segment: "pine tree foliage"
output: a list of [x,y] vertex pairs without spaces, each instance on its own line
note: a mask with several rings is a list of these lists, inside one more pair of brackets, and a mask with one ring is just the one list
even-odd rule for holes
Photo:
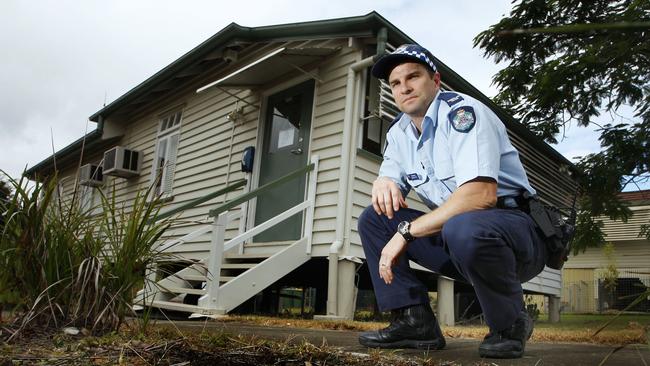
[[[484,51],[484,55],[507,65],[494,76],[493,81],[499,90],[496,101],[514,115],[532,131],[550,143],[556,143],[570,124],[584,127],[594,124],[599,127],[601,151],[582,157],[576,165],[578,169],[577,177],[584,193],[580,201],[582,213],[574,246],[575,253],[589,246],[604,244],[604,239],[595,218],[605,215],[613,219],[626,220],[632,213],[616,195],[626,187],[633,188],[650,180],[650,0],[613,1],[603,0],[586,1],[574,0],[525,0],[515,2],[511,13],[475,38],[474,43]],[[599,116],[608,120],[605,124],[595,121]],[[631,111],[628,118],[624,117],[625,111]],[[650,237],[650,232],[644,231],[645,236]]]

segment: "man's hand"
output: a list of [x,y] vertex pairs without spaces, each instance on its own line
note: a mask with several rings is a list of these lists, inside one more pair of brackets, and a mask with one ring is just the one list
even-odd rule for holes
[[407,243],[400,233],[396,233],[387,244],[383,248],[379,262],[379,274],[386,284],[391,284],[393,279],[392,267],[407,248]]
[[392,219],[394,211],[398,211],[402,207],[406,208],[408,206],[397,184],[391,179],[387,177],[379,177],[373,182],[372,195],[372,206],[378,215],[385,214],[390,219]]

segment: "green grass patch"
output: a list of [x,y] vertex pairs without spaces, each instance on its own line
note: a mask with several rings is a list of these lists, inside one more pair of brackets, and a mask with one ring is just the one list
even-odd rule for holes
[[[588,330],[593,329],[594,331],[602,326],[607,322],[614,318],[615,314],[562,314],[560,323],[549,323],[547,314],[542,314],[536,324],[536,329],[575,330]],[[621,314],[609,324],[606,329],[611,331],[615,331],[629,329],[639,326],[650,326],[650,314]]]

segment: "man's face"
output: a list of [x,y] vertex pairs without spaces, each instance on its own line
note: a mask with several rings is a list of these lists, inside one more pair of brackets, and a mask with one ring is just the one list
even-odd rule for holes
[[396,66],[390,73],[388,80],[394,98],[400,110],[413,118],[423,118],[430,104],[433,100],[440,87],[440,75],[436,72],[432,77],[425,66],[419,63],[412,62],[408,62]]

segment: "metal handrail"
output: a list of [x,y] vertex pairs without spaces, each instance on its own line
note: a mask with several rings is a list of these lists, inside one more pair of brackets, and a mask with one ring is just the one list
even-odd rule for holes
[[232,184],[224,188],[209,194],[203,196],[188,202],[172,209],[157,216],[156,220],[167,218],[187,209],[192,208],[200,204],[222,195],[233,191],[237,189],[246,185],[248,180],[244,179],[241,179],[236,181]]
[[[241,254],[243,249],[243,242],[267,230],[303,210],[307,210],[304,231],[305,235],[295,243],[305,241],[305,246],[306,255],[311,255],[311,246],[314,209],[316,200],[315,196],[319,156],[313,155],[310,164],[262,186],[253,191],[243,194],[215,209],[210,211],[209,215],[213,217],[212,234],[210,253],[207,259],[208,267],[208,273],[217,274],[221,273],[223,259],[225,252],[239,245]],[[225,242],[226,228],[231,220],[229,210],[234,207],[260,195],[277,186],[285,183],[307,173],[310,175],[307,191],[307,197],[304,201],[264,222],[259,224],[245,232]],[[223,302],[219,296],[221,286],[217,275],[207,278],[206,289],[206,294],[199,298],[198,305],[202,308],[213,311],[227,311]],[[251,273],[247,271],[243,273]]]
[[313,170],[315,165],[314,163],[310,163],[310,164],[273,181],[261,186],[254,190],[243,194],[230,201],[229,201],[218,207],[209,211],[209,217],[215,217],[224,212],[262,194],[275,187],[285,183],[302,175]]

